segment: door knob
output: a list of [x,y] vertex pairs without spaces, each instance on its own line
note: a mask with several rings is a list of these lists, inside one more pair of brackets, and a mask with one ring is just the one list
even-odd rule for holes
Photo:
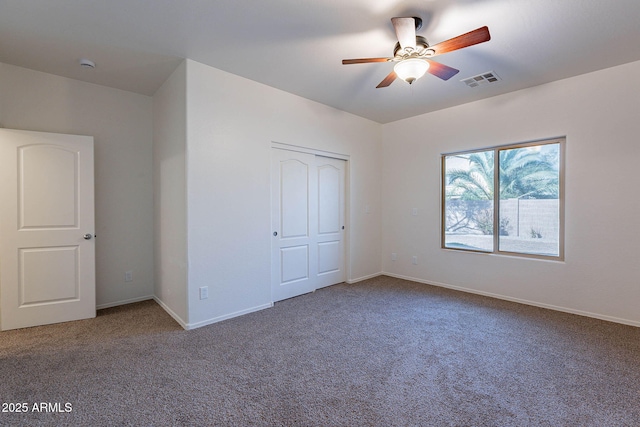
[[277,231],[274,231],[273,234],[273,236],[277,236],[278,232],[277,234]]
[[84,234],[83,238],[86,240],[90,240],[92,238],[92,234],[88,233],[86,234]]

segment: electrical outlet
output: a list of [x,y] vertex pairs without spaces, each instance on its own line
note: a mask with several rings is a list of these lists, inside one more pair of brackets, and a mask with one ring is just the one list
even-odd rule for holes
[[124,281],[127,282],[132,282],[133,280],[133,272],[131,271],[126,271],[124,274]]
[[413,265],[417,265],[418,263],[418,257],[416,256],[412,256],[412,263]]
[[418,214],[418,208],[412,208],[412,214],[413,216],[417,216]]
[[208,287],[206,286],[199,288],[199,296],[200,300],[203,300],[208,298]]
[[397,259],[397,253],[392,253],[391,255],[391,259],[392,261],[396,261]]

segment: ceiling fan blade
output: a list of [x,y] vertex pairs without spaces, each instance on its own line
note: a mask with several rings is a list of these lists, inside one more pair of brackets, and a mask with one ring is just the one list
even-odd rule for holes
[[431,74],[444,80],[448,80],[449,79],[459,72],[459,70],[429,59],[423,59],[430,64],[429,69],[426,71]]
[[376,88],[380,88],[387,87],[397,78],[395,71],[391,71],[391,73],[385,77],[385,79],[381,81],[377,87],[376,85]]
[[433,56],[442,54],[460,49],[477,44],[485,42],[491,39],[488,27],[484,26],[475,30],[442,42],[428,47],[435,52]]
[[401,48],[405,49],[405,48],[409,47],[415,50],[416,46],[416,36],[415,19],[411,17],[407,18],[403,17],[395,17],[391,19],[391,20],[396,32],[397,37],[400,44]]
[[393,60],[393,58],[361,58],[359,59],[346,59],[342,60],[342,64],[344,65],[353,64],[368,63],[383,62],[387,62]]

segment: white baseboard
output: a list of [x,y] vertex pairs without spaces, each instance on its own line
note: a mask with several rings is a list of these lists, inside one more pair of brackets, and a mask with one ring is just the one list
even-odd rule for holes
[[131,299],[114,302],[97,305],[96,306],[96,310],[99,310],[127,304],[144,301],[154,299],[154,295],[148,295],[150,296],[146,296],[134,298]]
[[188,323],[183,319],[161,300],[155,296],[148,296],[111,303],[98,306],[97,309],[107,308],[147,300],[153,300],[165,310],[183,329],[188,330],[194,329],[228,319],[246,314],[264,309],[273,307],[273,303],[270,303],[258,306],[217,317],[194,323]]
[[370,275],[364,276],[358,278],[352,279],[346,281],[347,284],[353,284],[362,281],[380,276],[384,274],[383,272],[379,272]]
[[247,314],[269,308],[273,307],[273,302],[246,309],[242,310],[232,313],[208,319],[199,322],[186,324],[186,326],[183,325],[184,328],[188,330],[194,329],[205,326],[225,320]]
[[448,284],[444,283],[420,279],[413,277],[386,272],[380,273],[383,275],[411,281],[460,291],[494,298],[518,303],[547,309],[594,318],[601,320],[633,326],[640,327],[640,322],[611,316],[564,307],[517,298],[502,295]]
[[183,329],[188,329],[187,327],[187,323],[178,315],[166,305],[163,301],[158,298],[154,296],[153,298],[155,302],[159,304]]

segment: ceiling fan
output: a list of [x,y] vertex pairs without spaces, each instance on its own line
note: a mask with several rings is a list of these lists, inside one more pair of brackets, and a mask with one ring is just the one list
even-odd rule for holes
[[424,37],[416,35],[416,31],[422,27],[422,19],[418,17],[396,17],[391,19],[398,39],[391,58],[372,58],[346,59],[342,60],[342,65],[379,62],[397,62],[392,71],[376,88],[387,87],[398,77],[411,84],[427,72],[446,81],[460,71],[429,59],[432,57],[491,40],[487,25],[472,31],[434,45],[429,45]]

